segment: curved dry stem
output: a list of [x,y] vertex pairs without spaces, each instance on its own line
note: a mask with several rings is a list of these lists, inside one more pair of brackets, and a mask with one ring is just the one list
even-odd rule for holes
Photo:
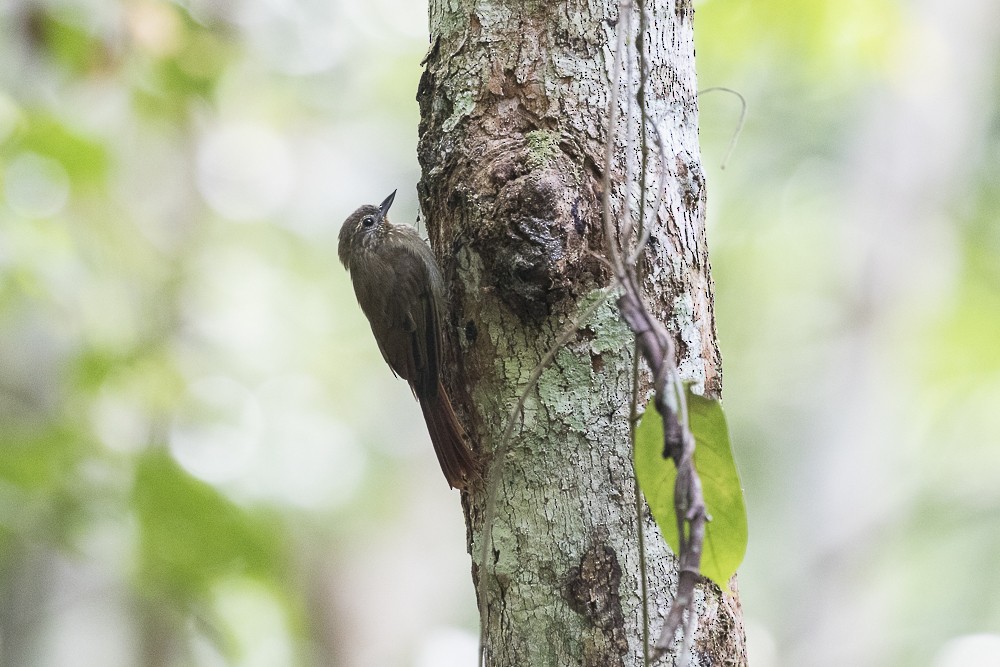
[[660,159],[660,164],[657,194],[652,212],[651,224],[643,225],[641,236],[634,250],[628,257],[628,266],[635,266],[639,258],[647,245],[654,227],[653,223],[657,220],[659,212],[662,206],[665,193],[666,181],[664,174],[667,157],[665,145],[657,123],[644,109],[643,114],[644,121],[652,128]]
[[608,254],[616,276],[621,284],[627,280],[618,245],[617,236],[612,220],[611,208],[612,170],[614,152],[616,144],[615,137],[619,115],[619,90],[621,82],[621,72],[627,36],[631,26],[631,1],[621,0],[618,7],[618,30],[613,62],[613,73],[609,105],[609,116],[607,132],[602,190],[602,216]]
[[730,140],[729,144],[720,165],[720,169],[725,169],[731,156],[735,149],[739,137],[742,133],[745,123],[748,111],[748,105],[744,96],[736,90],[727,87],[715,86],[698,91],[699,96],[705,93],[718,91],[730,93],[738,98],[741,104],[741,109],[737,125]]
[[[644,302],[637,277],[637,263],[649,239],[663,203],[665,192],[667,158],[664,141],[657,123],[647,112],[644,100],[642,105],[643,133],[649,128],[658,148],[660,164],[657,194],[650,224],[641,226],[641,234],[634,250],[627,255],[627,264],[622,263],[611,217],[610,193],[611,171],[617,121],[618,93],[620,85],[621,62],[625,48],[625,36],[631,33],[630,2],[623,0],[619,5],[618,39],[615,55],[615,79],[612,91],[605,166],[604,223],[608,254],[624,289],[617,303],[624,319],[636,337],[636,348],[646,361],[653,378],[654,402],[664,424],[664,457],[672,457],[678,470],[674,493],[674,502],[680,539],[678,588],[655,648],[655,657],[660,657],[669,647],[686,614],[693,619],[694,589],[699,577],[706,513],[700,480],[693,461],[695,441],[688,427],[686,398],[676,365],[673,341],[663,326],[651,313]],[[686,632],[681,648],[685,655],[690,652],[691,632]],[[623,209],[626,218],[629,210],[628,191]],[[649,73],[641,66],[642,85]],[[676,398],[672,407],[668,398],[672,394]]]

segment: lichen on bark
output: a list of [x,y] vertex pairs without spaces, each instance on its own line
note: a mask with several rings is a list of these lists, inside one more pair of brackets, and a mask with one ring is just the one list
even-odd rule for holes
[[[606,242],[600,220],[607,116],[617,4],[595,0],[514,3],[497,0],[430,0],[431,42],[418,92],[421,114],[418,153],[423,175],[417,189],[430,238],[450,288],[448,334],[459,353],[446,373],[452,396],[486,465],[502,467],[492,525],[484,525],[486,492],[481,488],[464,497],[473,569],[485,621],[487,665],[640,665],[642,661],[638,539],[629,433],[629,402],[632,386],[632,337],[609,298],[556,356],[527,396],[509,447],[497,453],[507,418],[531,373],[568,322],[607,287],[612,277],[601,257]],[[648,94],[651,114],[660,118],[670,160],[654,168],[667,182],[667,201],[642,259],[646,294],[657,314],[680,339],[679,368],[717,393],[720,381],[704,226],[705,188],[698,157],[697,116],[690,10],[662,0],[651,3],[650,61],[654,75]],[[693,665],[745,663],[738,603],[721,604],[718,590],[708,586],[699,592],[699,612],[709,625],[699,636],[712,637],[692,650]],[[644,513],[653,626],[668,604],[676,565],[648,513]],[[613,211],[623,211],[626,173],[638,174],[638,121],[622,113],[620,148],[611,167]],[[490,542],[486,563],[479,556],[488,529]]]

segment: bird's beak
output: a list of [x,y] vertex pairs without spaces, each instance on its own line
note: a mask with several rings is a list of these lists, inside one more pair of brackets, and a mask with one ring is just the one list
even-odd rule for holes
[[379,209],[380,218],[384,219],[390,207],[393,202],[396,192],[395,190],[380,204]]

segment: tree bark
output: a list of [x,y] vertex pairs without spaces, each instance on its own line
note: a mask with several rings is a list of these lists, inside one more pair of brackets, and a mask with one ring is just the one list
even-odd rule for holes
[[[586,665],[600,667],[643,664],[643,625],[640,589],[639,543],[629,431],[635,341],[609,297],[558,354],[530,392],[512,440],[501,459],[495,456],[510,413],[532,372],[566,324],[612,280],[604,256],[601,205],[618,6],[608,0],[550,0],[543,2],[504,2],[500,0],[430,0],[431,43],[418,93],[421,115],[418,152],[423,174],[418,189],[430,239],[451,290],[446,326],[453,356],[448,384],[455,405],[488,466],[502,466],[487,562],[479,563],[487,498],[486,484],[463,496],[480,611],[484,616],[487,666]],[[720,358],[715,335],[704,220],[705,194],[697,136],[697,108],[691,2],[649,1],[647,51],[650,75],[646,110],[658,120],[668,160],[651,162],[649,174],[666,179],[666,201],[640,263],[648,303],[676,338],[680,371],[715,396],[721,391]],[[696,597],[698,625],[690,655],[693,666],[746,664],[739,600],[703,582]],[[640,176],[640,114],[628,112],[628,97],[635,92],[622,78],[616,157],[611,172],[613,211],[622,220],[627,185]],[[676,563],[644,506],[651,640],[655,639],[676,583]],[[634,56],[625,71],[638,72]]]

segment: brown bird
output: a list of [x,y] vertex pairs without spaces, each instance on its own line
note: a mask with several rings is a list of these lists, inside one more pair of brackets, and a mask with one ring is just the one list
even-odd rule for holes
[[412,226],[390,224],[387,214],[395,195],[395,190],[379,206],[367,205],[360,207],[345,220],[339,235],[338,257],[350,273],[357,300],[368,320],[382,355],[394,374],[407,380],[421,407],[440,466],[450,486],[463,489],[478,475],[475,459],[440,378],[441,350],[440,310],[443,300],[443,282],[432,251]]

